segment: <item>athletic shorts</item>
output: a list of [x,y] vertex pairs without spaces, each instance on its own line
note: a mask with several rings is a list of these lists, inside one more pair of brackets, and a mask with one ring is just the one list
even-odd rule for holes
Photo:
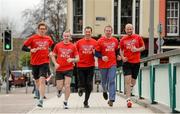
[[73,73],[73,70],[70,70],[66,71],[56,71],[56,75],[55,79],[58,80],[64,80],[65,78],[65,76],[70,77],[72,77]]
[[46,64],[36,65],[32,65],[32,70],[33,78],[36,80],[40,78],[41,77],[45,77],[45,79],[48,73],[49,67],[49,63],[44,63]]
[[134,79],[137,79],[138,73],[139,73],[140,63],[132,63],[126,62],[124,63],[123,64],[123,72],[124,76],[128,75],[132,75],[133,80]]

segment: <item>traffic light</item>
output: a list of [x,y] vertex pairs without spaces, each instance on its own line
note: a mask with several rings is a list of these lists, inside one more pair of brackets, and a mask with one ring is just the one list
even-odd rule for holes
[[11,34],[11,30],[5,30],[3,36],[3,51],[12,51],[13,49],[13,42]]

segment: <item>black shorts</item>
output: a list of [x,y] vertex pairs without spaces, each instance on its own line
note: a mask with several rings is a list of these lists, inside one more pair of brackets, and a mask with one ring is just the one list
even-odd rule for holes
[[94,67],[87,67],[85,68],[78,68],[78,79],[79,83],[78,81],[78,86],[82,88],[89,86],[92,86],[93,84],[93,79],[94,71]]
[[124,76],[128,75],[132,75],[133,80],[134,79],[137,79],[138,73],[139,73],[140,63],[132,63],[126,62],[124,63],[123,64],[123,72]]
[[58,80],[64,80],[65,78],[65,76],[70,77],[72,77],[73,73],[73,70],[70,70],[66,71],[56,71],[56,75],[55,79]]
[[40,78],[41,77],[46,77],[48,73],[49,67],[49,63],[44,63],[46,64],[36,65],[32,65],[32,70],[33,78],[36,80]]

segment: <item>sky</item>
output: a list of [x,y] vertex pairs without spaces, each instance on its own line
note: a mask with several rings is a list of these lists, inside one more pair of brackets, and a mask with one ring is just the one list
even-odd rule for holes
[[36,6],[36,5],[40,3],[41,0],[0,0],[0,18],[7,18],[11,20],[16,23],[17,29],[19,31],[21,31],[23,27],[23,25],[24,19],[23,21],[21,14],[22,16],[22,11],[26,9],[32,8]]

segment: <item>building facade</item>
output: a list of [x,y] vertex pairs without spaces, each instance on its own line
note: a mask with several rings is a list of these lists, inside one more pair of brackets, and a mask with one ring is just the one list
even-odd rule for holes
[[[114,29],[112,34],[121,36],[126,33],[125,32],[124,30],[125,24],[129,23],[133,24],[135,29],[135,33],[140,34],[145,40],[149,38],[149,24],[150,16],[149,18],[150,10],[150,0],[68,0],[68,5],[67,26],[71,31],[73,35],[82,35],[83,33],[83,28],[86,26],[91,26],[93,29],[93,35],[97,35],[105,33],[104,32],[104,27],[107,25],[112,25]],[[166,39],[179,39],[180,41],[180,1],[178,0],[154,0],[154,38],[158,38],[160,32],[161,37],[165,38]],[[159,24],[162,29],[158,29]]]

